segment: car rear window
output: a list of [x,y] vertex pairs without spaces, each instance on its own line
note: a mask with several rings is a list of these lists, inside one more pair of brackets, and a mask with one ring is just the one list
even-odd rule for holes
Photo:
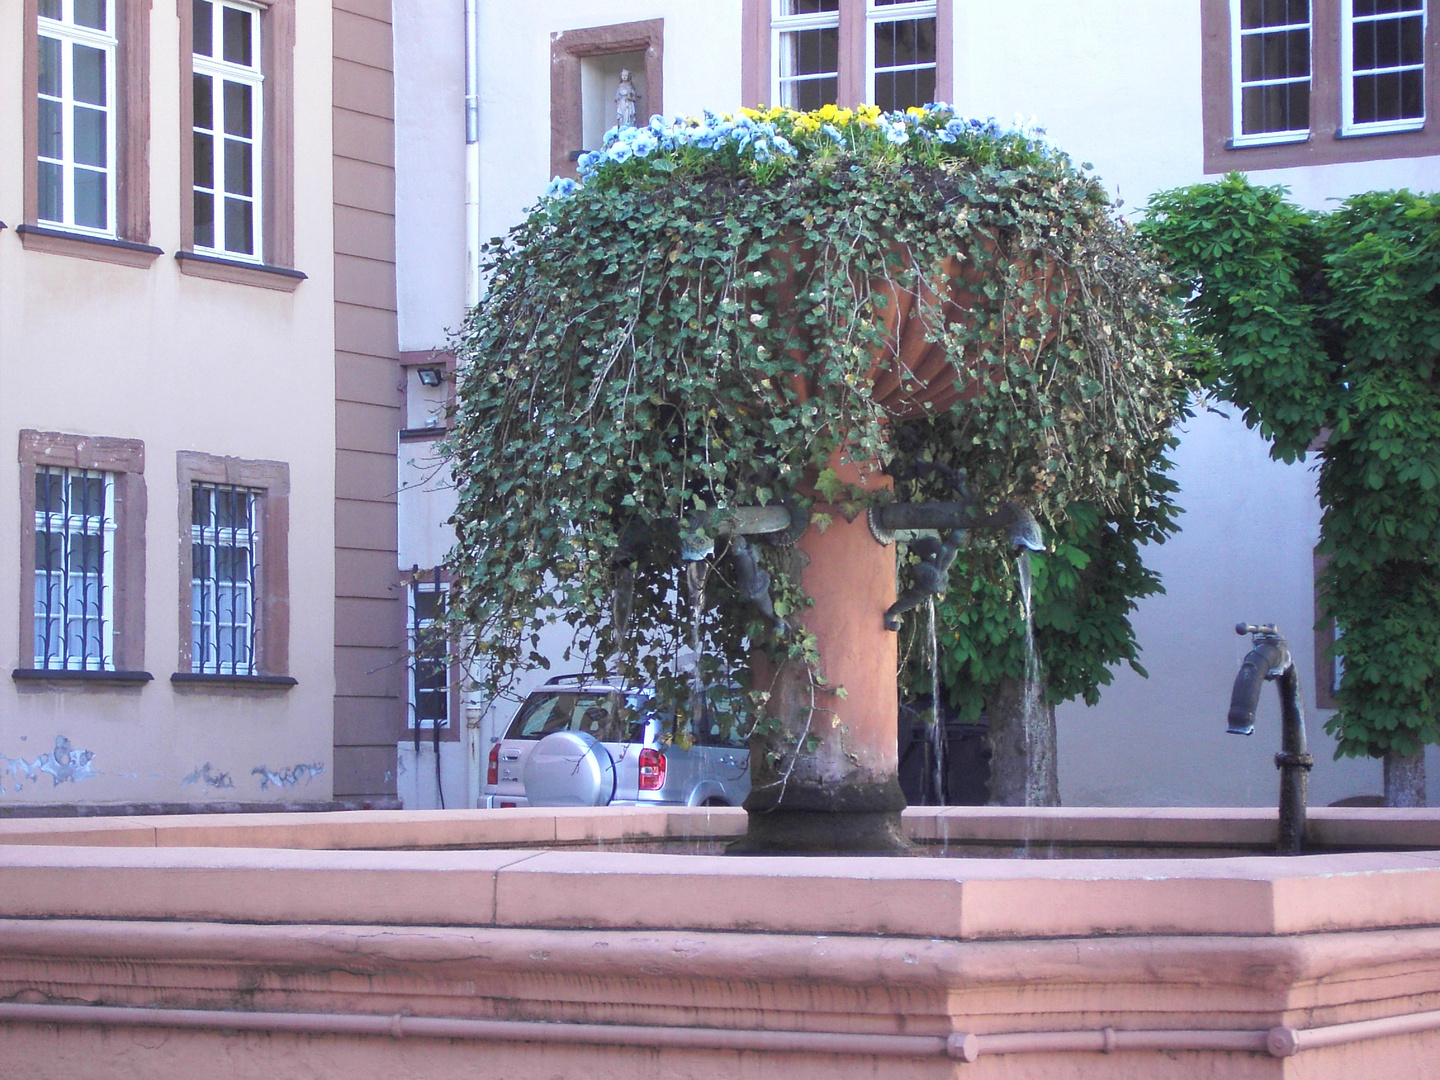
[[506,734],[507,739],[538,740],[554,732],[567,730],[584,732],[603,742],[643,742],[643,715],[640,709],[645,700],[639,695],[622,691],[598,692],[574,691],[540,691],[530,695],[513,720]]

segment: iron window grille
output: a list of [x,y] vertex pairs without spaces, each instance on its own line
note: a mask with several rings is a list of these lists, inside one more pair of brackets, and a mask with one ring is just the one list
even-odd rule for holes
[[1425,0],[1343,0],[1341,44],[1342,76],[1342,133],[1347,134],[1372,134],[1419,129],[1425,123],[1425,57],[1426,21]]
[[249,676],[259,674],[256,651],[258,574],[260,534],[258,510],[262,491],[220,484],[192,483],[191,671],[202,674]]
[[866,79],[870,101],[888,112],[931,104],[935,99],[937,61],[936,48],[936,3],[901,0],[867,0]]
[[38,57],[37,158],[37,219],[43,223],[87,234],[109,237],[115,236],[116,172],[115,100],[118,39],[115,32],[114,0],[37,0]]
[[412,579],[410,590],[409,650],[411,661],[409,668],[409,727],[414,730],[444,728],[450,727],[449,708],[449,634],[446,622],[449,584],[440,579],[438,570],[431,580]]
[[1232,0],[1232,10],[1233,146],[1305,141],[1310,135],[1310,100],[1312,69],[1312,29],[1310,0]]
[[115,517],[114,474],[82,469],[39,467],[35,474],[35,563],[34,668],[48,670],[115,670],[113,651],[113,602]]
[[260,237],[263,80],[261,65],[261,11],[257,8],[224,0],[193,0],[193,165],[194,245],[197,250],[259,263],[263,260]]

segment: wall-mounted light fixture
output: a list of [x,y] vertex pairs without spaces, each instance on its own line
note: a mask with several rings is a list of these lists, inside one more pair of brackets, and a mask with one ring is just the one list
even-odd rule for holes
[[443,373],[441,368],[419,368],[418,375],[421,384],[427,387],[436,387],[440,385],[442,380]]

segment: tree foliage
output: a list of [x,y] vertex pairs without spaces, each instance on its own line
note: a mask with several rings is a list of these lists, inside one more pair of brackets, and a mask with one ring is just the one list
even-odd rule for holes
[[1301,460],[1319,442],[1323,550],[1333,556],[1321,582],[1331,615],[1343,632],[1344,673],[1336,715],[1328,725],[1344,754],[1414,753],[1440,738],[1440,468],[1440,197],[1397,191],[1357,194],[1330,213],[1309,212],[1287,202],[1282,188],[1258,187],[1234,173],[1220,182],[1172,191],[1154,198],[1145,230],[1172,258],[1192,328],[1214,346],[1200,369],[1215,394],[1242,407],[1246,421],[1270,439],[1275,458]]
[[[1165,529],[1164,487],[1154,466],[1169,437],[1184,378],[1173,356],[1172,311],[1161,272],[1088,174],[1032,138],[956,118],[944,107],[888,116],[829,108],[813,114],[771,112],[670,123],[613,136],[607,152],[583,160],[584,186],[561,185],[485,257],[490,289],[461,334],[457,417],[448,445],[458,489],[452,611],[472,631],[492,691],[538,655],[538,629],[548,620],[565,619],[600,660],[660,683],[692,629],[675,534],[711,528],[728,508],[779,501],[806,507],[818,499],[855,511],[864,500],[827,469],[837,449],[859,463],[894,464],[900,452],[966,469],[972,493],[988,507],[1015,498],[1075,542],[1045,580],[1084,573],[1079,561]],[[927,307],[928,334],[954,365],[963,400],[934,415],[898,415],[877,400],[872,379],[897,353],[885,319],[900,295]],[[756,647],[776,658],[814,659],[804,634],[780,636],[738,597],[719,540],[699,628],[705,655],[736,677]],[[624,536],[646,536],[649,547],[636,564],[633,609],[622,637],[609,617],[618,574],[615,553]],[[784,559],[766,553],[781,617],[808,603]],[[956,315],[939,266],[953,256],[968,284],[968,314]],[[1053,620],[1087,633],[1084,602],[1067,617],[1057,605]],[[950,497],[954,493],[920,484],[916,497]]]

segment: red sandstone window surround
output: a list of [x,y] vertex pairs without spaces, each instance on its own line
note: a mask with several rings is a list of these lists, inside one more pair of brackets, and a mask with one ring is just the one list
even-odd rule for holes
[[149,4],[143,0],[23,0],[22,157],[24,164],[23,222],[16,231],[26,249],[139,267],[151,265],[161,251],[150,245],[148,153],[149,135]]
[[953,94],[953,0],[744,0],[742,34],[742,91],[745,105],[782,104],[805,110],[829,103],[850,107],[871,102],[888,110],[950,99]]
[[1430,10],[1435,0],[1202,0],[1202,79],[1205,171],[1256,170],[1440,154],[1440,77],[1440,36]]
[[12,675],[17,680],[126,682],[142,683],[152,678],[144,671],[146,495],[142,441],[25,430],[19,436],[21,597],[19,665]]

